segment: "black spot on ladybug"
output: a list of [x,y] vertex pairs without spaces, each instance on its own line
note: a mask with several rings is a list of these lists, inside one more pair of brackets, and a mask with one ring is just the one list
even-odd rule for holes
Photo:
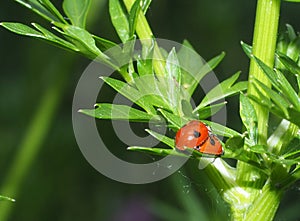
[[195,129],[193,134],[195,138],[199,138],[201,135],[201,134],[198,130],[197,132]]
[[210,138],[209,141],[210,139],[210,144],[214,146],[215,145],[215,141],[211,136]]

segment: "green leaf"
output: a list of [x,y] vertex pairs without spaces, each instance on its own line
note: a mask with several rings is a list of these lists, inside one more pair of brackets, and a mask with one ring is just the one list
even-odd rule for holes
[[225,106],[227,102],[225,101],[221,103],[220,103],[207,106],[202,108],[198,110],[199,118],[200,119],[205,119],[211,116],[212,116],[220,110]]
[[167,98],[173,109],[174,110],[178,110],[179,103],[180,99],[179,98],[180,94],[181,78],[181,72],[178,59],[176,53],[175,48],[173,48],[169,54],[167,58],[165,68],[166,66],[166,77],[168,78],[164,79],[168,82],[165,82],[167,87]]
[[88,12],[91,2],[90,0],[64,0],[63,3],[63,7],[64,11],[68,17],[71,21],[72,24],[81,28],[85,28],[86,24],[86,20]]
[[254,108],[250,101],[245,95],[241,93],[240,96],[240,116],[244,125],[246,128],[248,132],[250,141],[250,146],[252,146],[256,144],[257,142],[257,116]]
[[220,124],[213,122],[205,120],[200,120],[212,128],[213,133],[217,134],[221,136],[228,137],[238,136],[242,136],[241,134],[234,130]]
[[300,112],[298,111],[293,107],[288,107],[287,110],[287,115],[280,109],[270,101],[267,97],[263,96],[261,92],[257,91],[260,95],[259,94],[259,98],[254,96],[249,96],[249,98],[261,105],[267,108],[268,108],[268,110],[279,117],[283,119],[286,119],[291,122],[297,125],[298,126],[300,126]]
[[[105,51],[110,49],[114,47],[118,47],[119,52],[113,55],[120,54],[121,52],[121,48],[115,43],[111,41],[100,37],[95,35],[92,35],[92,36],[94,39],[97,45],[100,50],[105,52]],[[112,50],[115,51],[115,50],[116,49]]]
[[254,57],[253,56],[252,51],[252,46],[249,45],[241,41],[241,44],[242,48],[247,56],[250,58]]
[[45,39],[45,36],[39,32],[32,28],[26,25],[20,23],[10,22],[1,22],[0,25],[7,29],[8,30],[17,34],[33,37],[35,37]]
[[190,86],[187,89],[189,93],[190,94],[192,95],[200,81],[216,67],[223,59],[225,55],[225,54],[223,51],[221,54],[213,58],[203,65],[199,71],[193,76],[194,80]]
[[171,105],[168,99],[168,87],[165,86],[166,79],[165,81],[164,78],[160,77],[157,79],[155,75],[145,75],[135,79],[135,85],[139,91],[139,95],[141,96],[145,96],[148,101],[154,106],[170,110],[172,109]]
[[265,154],[269,153],[268,150],[267,146],[263,145],[255,145],[250,147],[250,151],[256,153]]
[[40,25],[35,23],[32,23],[32,25],[44,35],[46,39],[47,40],[51,43],[53,43],[60,47],[61,47],[77,52],[80,50],[77,48],[71,43],[57,36]]
[[39,4],[40,3],[53,15],[61,22],[65,24],[68,24],[65,20],[63,16],[61,14],[51,2],[50,0],[38,0]]
[[80,112],[90,116],[100,119],[125,120],[143,122],[147,122],[150,120],[159,120],[160,118],[156,115],[151,115],[147,113],[133,108],[129,106],[106,103],[95,104],[95,109],[82,109],[78,111]]
[[177,57],[175,48],[172,48],[171,52],[168,55],[166,62],[166,72],[170,79],[175,79],[180,86],[181,84],[181,72],[179,62]]
[[175,149],[174,139],[172,139],[164,135],[158,133],[154,131],[147,129],[145,130],[152,136],[163,143],[167,145],[173,149]]
[[184,154],[179,152],[174,149],[168,149],[156,147],[155,148],[149,147],[131,146],[132,147],[128,147],[127,150],[137,151],[149,154],[152,154],[161,156],[174,155],[179,156],[186,157],[188,156]]
[[152,106],[150,102],[148,102],[146,97],[143,96],[142,97],[140,92],[128,84],[124,82],[112,78],[106,77],[100,77],[102,80],[113,88],[118,92],[133,102],[141,107],[149,113],[155,114],[156,111],[155,110]]
[[97,47],[94,39],[92,35],[87,31],[79,27],[70,25],[64,25],[62,27],[64,31],[62,31],[54,26],[54,29],[63,35],[71,41],[80,51],[82,53],[86,56],[92,59],[98,58],[99,59],[107,63],[109,63],[109,57],[107,56],[103,53]]
[[0,201],[8,201],[15,202],[15,199],[9,198],[10,197],[2,196],[0,194]]
[[111,20],[115,29],[118,34],[120,38],[123,43],[128,41],[130,31],[129,24],[126,13],[124,11],[122,6],[120,2],[120,0],[109,0],[109,9]]
[[65,48],[74,51],[80,51],[74,45],[68,42],[63,39],[58,37],[46,29],[41,26],[37,24],[33,23],[32,24],[37,30],[34,29],[26,25],[20,23],[6,22],[2,22],[0,25],[9,30],[17,34],[32,37],[43,40],[45,40],[59,47]]
[[276,72],[274,71],[269,67],[265,64],[259,59],[255,57],[254,56],[255,61],[267,76],[270,80],[275,88],[280,92],[286,96],[295,107],[296,109],[300,110],[300,99],[296,92],[295,92],[293,88],[282,73],[278,70]]
[[194,113],[195,112],[204,107],[217,101],[236,94],[242,91],[247,89],[248,82],[244,81],[234,84],[238,78],[241,72],[237,72],[237,73],[222,82],[209,91],[198,106],[194,109]]
[[145,15],[147,11],[152,1],[153,0],[143,0],[142,3],[143,3],[142,6],[142,10]]
[[129,17],[129,38],[132,38],[133,34],[134,36],[135,31],[138,18],[138,16],[141,10],[141,5],[140,7],[141,1],[142,0],[135,0],[135,1],[130,10]]
[[167,111],[162,109],[158,109],[159,113],[160,111],[161,113],[172,125],[173,126],[178,130],[181,127],[186,123],[187,123],[188,120],[180,117],[177,115],[175,115]]
[[25,0],[27,1],[21,0],[14,0],[19,3],[25,7],[31,10],[40,16],[49,21],[52,22],[54,21],[59,22],[59,19],[51,13],[42,5],[36,0]]
[[[287,108],[289,108],[290,105],[283,97],[261,82],[255,79],[256,84],[258,84],[260,87],[268,96],[277,106],[284,114],[287,117],[285,118],[289,118],[289,116]],[[261,91],[258,89],[257,87],[257,91]],[[262,101],[264,100],[263,98]],[[254,86],[256,87],[256,85]]]
[[244,151],[243,149],[245,141],[245,137],[243,136],[234,136],[227,139],[227,140],[225,144],[226,149],[230,149],[235,155],[239,155],[240,154]]

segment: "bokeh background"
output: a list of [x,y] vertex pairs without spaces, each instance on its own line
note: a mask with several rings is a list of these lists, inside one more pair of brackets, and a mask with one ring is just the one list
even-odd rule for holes
[[[227,207],[206,178],[205,173],[198,170],[196,163],[190,162],[174,175],[159,182],[143,185],[134,185],[119,183],[103,176],[90,166],[78,148],[72,131],[71,108],[73,95],[78,79],[90,61],[73,53],[56,48],[41,41],[16,35],[0,28],[0,58],[1,64],[0,101],[0,189],[7,181],[12,167],[16,166],[15,158],[21,150],[23,140],[29,131],[33,120],[53,89],[62,85],[57,101],[57,105],[53,104],[53,116],[42,140],[36,139],[33,134],[31,142],[39,142],[38,148],[24,154],[27,158],[17,165],[17,169],[29,171],[22,178],[17,192],[11,194],[4,192],[0,193],[15,198],[16,203],[0,201],[0,211],[10,206],[11,212],[8,221],[33,221],[37,220],[78,221],[86,220],[93,221],[141,221],[178,220],[224,220],[227,216]],[[255,13],[255,1],[224,0],[191,0],[187,1],[173,0],[152,1],[147,17],[156,37],[181,42],[187,38],[204,59],[209,59],[223,51],[227,54],[224,60],[215,71],[220,80],[224,79],[239,70],[243,71],[240,79],[245,80],[247,76],[248,60],[240,46],[240,40],[251,43]],[[109,18],[107,0],[94,0],[88,23],[88,30],[103,37],[119,42]],[[13,1],[0,1],[0,21],[14,21],[29,24],[33,22],[49,25],[38,16]],[[299,185],[289,190],[284,197],[275,220],[300,220],[300,190]],[[280,29],[284,31],[286,22],[290,24],[300,32],[300,22],[299,18],[300,4],[283,2]],[[153,160],[152,156],[125,151],[126,145],[110,137],[113,131],[109,131],[103,135],[108,144],[114,147],[114,152]],[[228,126],[239,130],[241,126],[238,115],[237,98],[230,98],[228,108]],[[100,95],[106,98],[112,95],[108,89]],[[61,1],[53,1],[57,7],[61,9]],[[41,131],[45,125],[38,125],[37,131]],[[109,127],[110,122],[99,123]],[[12,178],[11,182],[13,186],[17,181]]]

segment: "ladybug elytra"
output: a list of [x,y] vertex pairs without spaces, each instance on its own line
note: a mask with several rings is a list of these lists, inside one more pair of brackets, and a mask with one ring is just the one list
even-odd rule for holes
[[188,148],[191,148],[196,150],[202,153],[211,155],[220,156],[224,153],[223,148],[221,144],[216,135],[212,134],[212,133],[208,127],[202,122],[197,120],[193,120],[188,123],[179,129],[177,133],[176,134],[175,141],[175,145],[178,150],[183,151]]

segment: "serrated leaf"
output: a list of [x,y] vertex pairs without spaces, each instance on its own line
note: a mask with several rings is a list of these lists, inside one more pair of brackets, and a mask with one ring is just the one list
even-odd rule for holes
[[152,136],[163,143],[167,145],[173,149],[175,149],[174,139],[172,139],[164,135],[158,133],[154,131],[147,129],[146,128],[146,132],[147,132]]
[[135,109],[129,106],[123,105],[114,104],[106,103],[95,104],[95,109],[82,109],[78,111],[82,113],[91,116],[95,118],[102,119],[123,120],[135,121],[142,122],[147,122],[150,120],[157,120],[161,119],[156,115],[156,116],[148,114],[148,113]]
[[195,112],[204,107],[217,101],[236,94],[241,92],[242,91],[247,89],[248,84],[249,83],[245,81],[234,84],[235,82],[238,78],[241,72],[237,72],[237,73],[222,82],[209,91],[198,106],[194,109],[194,113]]
[[128,41],[126,40],[128,40],[130,36],[129,35],[130,31],[128,19],[126,13],[125,13],[119,0],[109,0],[109,9],[111,20],[115,29],[118,34],[118,35],[123,43]]
[[251,146],[255,145],[257,142],[257,116],[254,108],[250,101],[245,95],[241,93],[240,96],[240,116],[244,125],[246,128],[248,132],[250,141],[251,142]]
[[63,3],[63,9],[66,14],[71,21],[72,25],[77,26],[81,28],[85,28],[86,24],[86,20],[88,12],[91,2],[90,0],[64,0]]

